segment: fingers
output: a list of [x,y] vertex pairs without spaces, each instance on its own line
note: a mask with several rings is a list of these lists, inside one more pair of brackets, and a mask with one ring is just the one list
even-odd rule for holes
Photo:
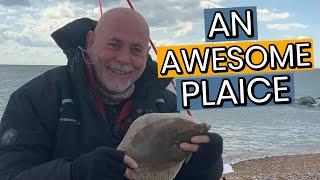
[[198,151],[199,147],[199,145],[197,144],[181,143],[180,145],[180,149],[185,151],[196,152]]
[[134,178],[131,171],[127,168],[124,174],[125,177],[130,180],[133,180]]
[[181,143],[180,145],[180,149],[185,151],[196,152],[199,150],[199,144],[203,144],[211,142],[210,141],[210,137],[207,135],[198,135],[200,136],[195,136],[191,138],[191,142],[195,144],[187,143]]
[[135,160],[134,160],[130,157],[126,155],[124,157],[123,163],[124,161],[124,165],[125,163],[129,168],[133,169],[133,170],[138,168],[138,165]]
[[209,143],[210,141],[210,137],[207,135],[198,135],[200,136],[195,136],[191,138],[191,142],[194,143],[200,144],[203,143]]
[[135,160],[134,160],[130,157],[126,155],[125,154],[124,159],[123,161],[126,166],[130,168],[126,168],[126,170],[124,174],[124,176],[128,179],[133,180],[134,178],[130,169],[134,170],[138,168],[138,165]]

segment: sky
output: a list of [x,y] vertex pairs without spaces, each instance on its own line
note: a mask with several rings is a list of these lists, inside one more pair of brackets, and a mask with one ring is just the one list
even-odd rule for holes
[[[259,41],[270,40],[281,40],[305,38],[312,38],[314,42],[314,47],[315,67],[320,68],[320,35],[319,31],[320,27],[320,21],[315,19],[320,17],[320,11],[315,7],[319,7],[317,0],[310,0],[306,1],[296,0],[182,0],[131,0],[132,3],[136,10],[146,18],[151,30],[151,38],[156,46],[197,44],[201,44],[205,43],[204,20],[204,9],[213,8],[222,8],[252,6],[256,6],[258,15],[258,27]],[[0,64],[24,64],[47,65],[63,65],[67,63],[66,57],[61,50],[54,42],[50,35],[55,30],[76,19],[86,17],[96,20],[100,18],[99,0],[0,0]],[[126,0],[101,0],[103,12],[115,7],[129,7]],[[155,52],[151,51],[151,55],[156,58]]]

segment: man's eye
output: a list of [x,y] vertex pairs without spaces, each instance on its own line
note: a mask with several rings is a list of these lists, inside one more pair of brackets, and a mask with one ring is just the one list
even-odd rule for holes
[[113,49],[118,49],[120,47],[119,44],[115,43],[109,43],[108,46]]
[[143,51],[139,48],[132,48],[132,51],[136,53],[141,53]]

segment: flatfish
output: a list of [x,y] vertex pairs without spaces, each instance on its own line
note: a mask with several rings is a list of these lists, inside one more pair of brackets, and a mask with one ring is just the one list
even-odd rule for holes
[[177,175],[183,163],[191,157],[192,153],[184,151],[179,148],[180,143],[184,142],[191,143],[191,138],[196,135],[201,135],[207,133],[211,126],[206,123],[198,123],[197,120],[192,117],[178,113],[150,113],[142,116],[133,122],[117,149],[125,151],[127,155],[134,159],[138,163],[139,167],[138,169],[132,171],[135,180],[171,180]]

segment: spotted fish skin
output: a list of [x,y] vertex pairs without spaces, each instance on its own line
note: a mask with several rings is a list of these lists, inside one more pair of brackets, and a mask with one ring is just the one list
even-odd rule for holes
[[180,169],[186,159],[190,158],[191,154],[192,153],[184,151],[179,148],[180,143],[185,142],[189,142],[193,136],[207,133],[210,128],[210,125],[206,123],[197,123],[194,118],[178,113],[153,113],[151,114],[147,114],[137,119],[130,127],[122,142],[117,149],[125,151],[127,155],[133,158],[138,163],[139,168],[132,172],[136,180],[152,179],[153,180],[164,180],[173,179]]

